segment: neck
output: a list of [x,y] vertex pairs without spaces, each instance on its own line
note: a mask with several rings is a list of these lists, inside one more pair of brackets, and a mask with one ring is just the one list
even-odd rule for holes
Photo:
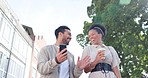
[[58,46],[63,43],[57,40],[55,44],[57,46]]
[[96,45],[102,45],[104,43],[101,41],[95,44]]

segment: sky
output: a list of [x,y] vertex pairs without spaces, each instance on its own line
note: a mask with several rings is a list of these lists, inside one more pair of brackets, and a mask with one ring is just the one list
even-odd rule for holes
[[[81,46],[77,43],[76,39],[76,35],[82,33],[84,24],[84,21],[88,21],[91,22],[91,19],[88,17],[87,12],[87,6],[90,6],[91,4],[91,0],[6,0],[8,3],[10,7],[14,12],[17,17],[20,21],[20,23],[33,28],[33,29],[35,35],[43,36],[47,43],[48,44],[54,44],[56,39],[55,38],[54,32],[56,28],[62,25],[64,25],[68,26],[71,30],[72,35],[72,39],[67,49],[75,56],[75,61],[77,61],[78,56],[82,57],[81,56],[83,50]],[[87,76],[88,74],[83,73],[80,78],[87,78]]]

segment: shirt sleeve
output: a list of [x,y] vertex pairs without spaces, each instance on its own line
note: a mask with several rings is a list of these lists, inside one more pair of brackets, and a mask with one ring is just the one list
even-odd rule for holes
[[79,78],[80,76],[83,72],[83,70],[80,70],[77,66],[76,64],[75,66],[74,56],[70,53],[69,52],[69,56],[70,60],[69,58],[70,63],[69,61],[70,65],[70,76],[71,74],[70,78]]
[[119,64],[121,63],[120,59],[115,49],[111,46],[109,46],[109,50],[111,51],[112,57],[113,58],[112,61],[111,65],[112,67],[113,68],[117,66],[119,69]]
[[88,55],[89,57],[90,55],[89,56],[89,51],[88,47],[84,47],[84,49],[82,55],[82,59]]
[[39,52],[37,57],[38,61],[37,65],[37,69],[40,74],[44,75],[52,73],[58,66],[58,65],[55,60],[55,57],[53,58],[50,57],[51,53],[50,55],[49,52],[50,54],[49,49],[48,47],[43,47],[45,48],[42,48],[40,52]]
[[79,78],[83,72],[83,70],[78,70],[80,69],[76,66],[75,65],[74,72],[74,76],[75,78]]

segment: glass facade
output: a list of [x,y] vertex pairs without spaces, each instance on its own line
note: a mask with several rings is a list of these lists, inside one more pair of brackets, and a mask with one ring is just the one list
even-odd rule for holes
[[7,48],[5,48],[0,45],[0,78],[5,78],[6,76],[7,69],[8,65],[8,61],[10,53],[8,52],[9,51],[5,49]]
[[13,47],[12,45],[13,49],[12,47],[12,52],[17,55],[18,59],[19,57],[25,64],[26,59],[26,55],[28,51],[28,46],[29,46],[25,40],[19,33],[18,31],[15,31],[13,43]]
[[9,69],[8,71],[7,78],[23,78],[25,69],[25,64],[21,63],[16,57],[12,56],[10,60]]

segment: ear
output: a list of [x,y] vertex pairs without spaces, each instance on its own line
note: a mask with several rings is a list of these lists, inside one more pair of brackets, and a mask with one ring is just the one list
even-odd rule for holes
[[103,37],[102,34],[99,34],[99,36],[102,40]]
[[62,34],[64,33],[60,32],[58,33],[59,37],[62,37],[64,35]]

